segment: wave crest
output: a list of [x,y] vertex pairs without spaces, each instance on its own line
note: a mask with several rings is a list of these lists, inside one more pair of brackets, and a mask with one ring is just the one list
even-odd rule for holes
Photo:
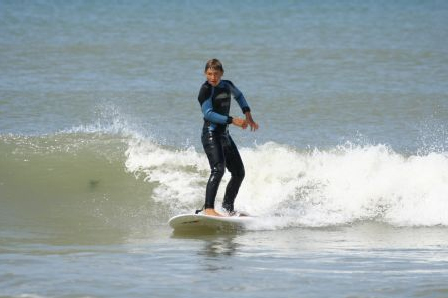
[[[271,218],[276,226],[284,227],[293,226],[321,226],[345,224],[363,220],[373,220],[401,226],[421,226],[448,225],[448,155],[444,153],[404,156],[383,145],[356,146],[349,144],[328,150],[318,150],[300,151],[295,148],[269,142],[252,148],[242,148],[241,153],[246,169],[246,177],[240,190],[235,207],[261,216]],[[199,153],[192,147],[182,150],[174,150],[146,142],[139,141],[130,143],[127,153],[126,167],[128,171],[145,176],[147,181],[158,182],[154,195],[155,201],[164,202],[177,213],[198,207],[202,204],[209,171],[205,154]],[[226,185],[231,175],[226,172],[217,196],[217,202],[221,200]]]

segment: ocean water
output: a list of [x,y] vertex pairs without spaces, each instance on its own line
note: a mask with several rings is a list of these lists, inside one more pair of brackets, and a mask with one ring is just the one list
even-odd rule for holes
[[[0,1],[0,297],[265,297],[448,297],[448,48],[448,5],[447,1],[130,1]],[[247,172],[235,206],[257,216],[255,223],[243,230],[185,234],[174,234],[166,222],[172,216],[202,207],[209,168],[200,141],[202,117],[197,97],[206,60],[216,57],[224,63],[224,78],[232,80],[244,93],[261,128],[256,133],[231,127],[231,133],[240,150]],[[218,206],[230,176],[226,173],[217,197]],[[237,102],[233,102],[232,115],[241,115]]]

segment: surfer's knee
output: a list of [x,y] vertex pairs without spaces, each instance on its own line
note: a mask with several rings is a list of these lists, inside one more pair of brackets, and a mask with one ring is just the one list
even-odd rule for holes
[[240,169],[238,169],[238,170],[231,173],[232,174],[232,178],[236,179],[240,181],[244,181],[243,180],[245,176],[245,171],[244,167]]
[[216,177],[220,179],[224,174],[225,169],[225,165],[222,163],[216,163],[211,169],[211,174]]

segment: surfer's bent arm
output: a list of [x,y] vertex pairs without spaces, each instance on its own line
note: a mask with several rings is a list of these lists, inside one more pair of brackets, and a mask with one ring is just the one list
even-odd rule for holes
[[243,94],[231,81],[227,81],[230,87],[231,92],[237,102],[242,110],[243,114],[247,114],[246,113],[251,111],[249,106]]
[[230,81],[227,81],[230,87],[231,92],[241,108],[246,117],[245,123],[246,127],[248,125],[250,126],[252,131],[258,130],[259,126],[253,119],[251,114],[251,110],[244,96],[240,90]]
[[204,119],[213,123],[225,125],[226,124],[232,124],[233,118],[229,116],[218,113],[213,109],[213,105],[212,100],[214,93],[214,88],[208,85],[209,84],[204,84],[201,88],[198,96],[198,100],[201,106],[201,109],[204,116]]
[[205,119],[211,122],[218,124],[231,124],[233,120],[233,117],[229,116],[227,116],[217,113],[213,110],[213,107],[211,97],[201,103],[201,107],[204,118]]

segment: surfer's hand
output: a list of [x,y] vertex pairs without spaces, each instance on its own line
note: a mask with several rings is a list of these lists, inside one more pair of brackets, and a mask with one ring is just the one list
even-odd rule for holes
[[240,127],[244,129],[246,129],[248,124],[247,121],[241,118],[235,117],[234,119],[233,117],[232,124],[234,124],[236,126]]
[[250,112],[247,112],[245,113],[246,117],[246,124],[247,122],[246,127],[248,124],[251,128],[251,131],[256,131],[259,127],[259,126],[253,119]]

